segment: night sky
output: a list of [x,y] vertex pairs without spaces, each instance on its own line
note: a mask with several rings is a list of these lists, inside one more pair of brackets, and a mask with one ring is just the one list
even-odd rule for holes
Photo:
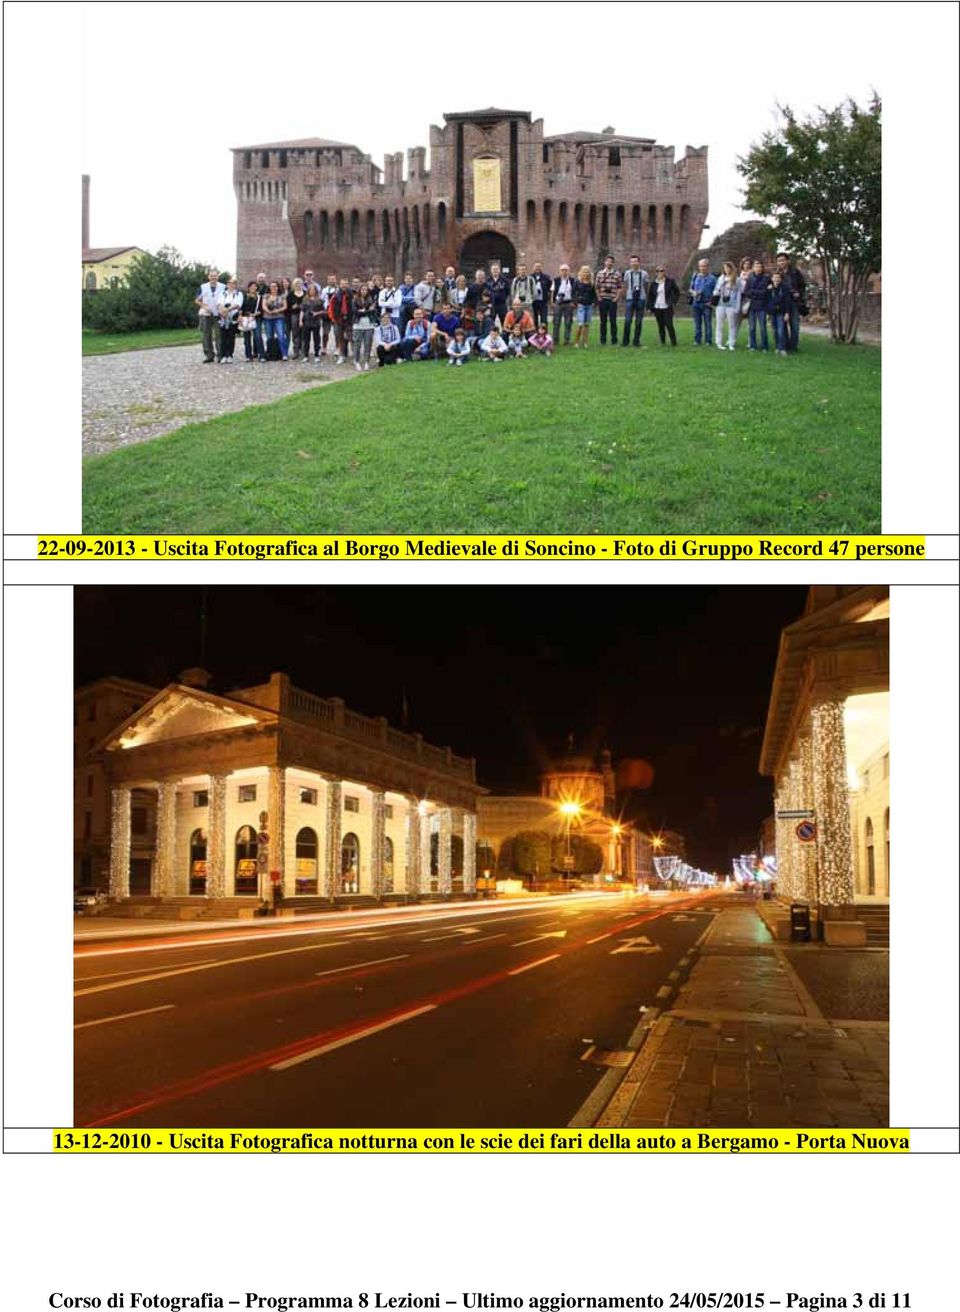
[[428,741],[477,758],[478,782],[495,792],[538,792],[538,773],[573,733],[577,750],[592,753],[607,745],[617,760],[642,760],[654,768],[652,785],[620,794],[624,814],[653,828],[675,828],[686,836],[688,861],[725,872],[731,856],[753,848],[761,821],[772,811],[772,781],[758,776],[757,766],[780,629],[802,615],[806,587],[467,586],[183,587],[161,586],[75,588],[75,679],[78,686],[111,673],[162,687],[190,665],[208,668],[215,692],[266,682],[272,671],[286,671],[295,685],[323,696],[341,696],[351,708],[423,734]]

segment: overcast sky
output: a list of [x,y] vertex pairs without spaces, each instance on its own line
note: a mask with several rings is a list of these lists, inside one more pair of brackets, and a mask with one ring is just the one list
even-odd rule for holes
[[[315,135],[355,143],[382,166],[382,154],[429,143],[429,124],[442,122],[443,113],[495,105],[529,110],[551,134],[611,125],[625,134],[649,136],[683,154],[687,145],[710,148],[710,238],[744,217],[735,160],[774,123],[777,102],[803,111],[880,91],[881,5],[505,3],[228,4],[85,5],[82,171],[91,174],[91,244],[175,247],[188,258],[234,268],[236,215],[230,147]],[[721,75],[714,69],[720,53],[740,49]]]

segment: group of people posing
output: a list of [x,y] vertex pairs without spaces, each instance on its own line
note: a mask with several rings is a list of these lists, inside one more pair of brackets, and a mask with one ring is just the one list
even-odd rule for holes
[[[574,277],[568,264],[561,264],[557,276],[546,275],[540,263],[520,264],[511,279],[497,263],[477,271],[471,281],[448,266],[442,279],[429,269],[418,283],[409,272],[398,285],[391,275],[349,279],[330,274],[321,286],[310,268],[300,277],[269,280],[262,272],[242,290],[234,277],[223,283],[213,268],[197,296],[205,363],[232,363],[238,334],[248,362],[333,356],[337,365],[352,362],[357,371],[369,370],[374,357],[381,367],[416,360],[444,360],[457,367],[474,357],[493,362],[535,354],[550,356],[559,345],[587,349],[595,311],[599,319],[600,343],[640,348],[644,318],[649,310],[655,319],[661,345],[678,345],[673,316],[683,294],[676,280],[659,266],[650,275],[633,255],[626,270],[618,270],[610,254],[596,272],[583,265]],[[686,292],[694,323],[694,343],[734,351],[741,323],[748,322],[748,350],[788,353],[798,349],[800,319],[806,312],[806,280],[783,252],[770,273],[761,259],[724,262],[721,273],[711,273],[708,260],[702,258]],[[623,308],[622,335],[618,339],[618,313]]]

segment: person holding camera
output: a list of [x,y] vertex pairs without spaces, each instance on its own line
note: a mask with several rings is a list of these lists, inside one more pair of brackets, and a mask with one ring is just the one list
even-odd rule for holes
[[576,280],[571,277],[569,264],[564,263],[559,266],[558,276],[553,280],[551,292],[554,307],[553,320],[553,336],[556,346],[560,346],[560,327],[562,321],[564,328],[564,345],[570,344],[572,326]]
[[[721,350],[727,349],[733,351],[735,347],[740,318],[741,296],[741,284],[734,264],[728,260],[723,263],[721,276],[716,281],[713,298],[716,303],[716,347]],[[726,325],[727,342],[724,346],[724,325]]]
[[633,346],[639,348],[641,344],[642,326],[646,305],[649,280],[647,272],[641,268],[639,256],[630,256],[630,264],[624,276],[625,310],[622,344],[625,348],[630,345],[631,325],[633,325]]

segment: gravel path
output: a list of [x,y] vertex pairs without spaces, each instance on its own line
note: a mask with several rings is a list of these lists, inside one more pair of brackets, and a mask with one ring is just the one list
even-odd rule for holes
[[82,426],[84,455],[100,454],[153,438],[188,424],[277,399],[310,388],[356,376],[352,366],[337,366],[325,358],[320,362],[246,363],[240,346],[234,365],[204,364],[199,344],[83,357]]

